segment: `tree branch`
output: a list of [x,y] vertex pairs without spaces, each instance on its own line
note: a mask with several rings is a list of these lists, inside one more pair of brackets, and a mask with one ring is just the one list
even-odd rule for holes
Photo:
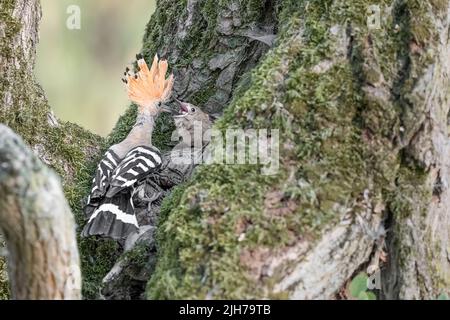
[[74,219],[67,202],[64,197],[59,179],[55,173],[42,164],[32,152],[25,145],[22,140],[7,127],[0,125],[0,191],[0,227],[5,235],[8,251],[9,273],[13,298],[20,299],[80,299],[81,285],[78,251],[76,243]]

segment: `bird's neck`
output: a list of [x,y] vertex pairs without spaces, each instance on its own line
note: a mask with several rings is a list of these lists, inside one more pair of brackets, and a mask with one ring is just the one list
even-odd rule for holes
[[138,145],[151,145],[151,140],[155,122],[155,116],[147,113],[143,113],[139,112],[137,117],[136,122],[129,134],[128,133],[127,140],[132,141]]

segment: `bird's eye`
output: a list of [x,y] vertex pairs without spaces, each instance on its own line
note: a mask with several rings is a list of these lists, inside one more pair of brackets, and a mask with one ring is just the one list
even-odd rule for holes
[[158,102],[158,107],[161,107],[162,103],[160,102]]
[[197,110],[195,108],[191,108],[191,112],[195,112]]

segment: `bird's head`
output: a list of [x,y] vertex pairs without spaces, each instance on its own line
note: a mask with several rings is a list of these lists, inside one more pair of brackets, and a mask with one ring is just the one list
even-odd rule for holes
[[194,105],[189,103],[176,100],[180,106],[180,110],[179,114],[174,116],[175,123],[177,127],[183,126],[185,129],[189,129],[195,122],[200,122],[205,129],[211,127],[211,123],[209,115],[201,110],[200,108]]
[[211,128],[212,124],[211,120],[208,114],[204,112],[198,107],[192,104],[176,100],[180,106],[180,110],[179,115],[173,116],[177,129],[182,129],[186,130],[192,134],[193,134],[194,126],[197,124],[201,124],[202,130],[204,132]]
[[138,105],[139,111],[141,113],[155,116],[162,111],[169,111],[168,107],[164,104],[169,100],[171,94],[174,81],[173,73],[166,79],[166,75],[168,68],[168,64],[166,60],[160,60],[156,54],[150,69],[141,55],[137,55],[138,71],[133,75],[129,74],[129,69],[127,68],[123,82],[125,83],[129,99]]

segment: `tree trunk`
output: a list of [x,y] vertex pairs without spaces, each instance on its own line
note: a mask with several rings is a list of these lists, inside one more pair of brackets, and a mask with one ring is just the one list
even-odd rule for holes
[[[379,298],[435,298],[442,293],[449,293],[450,282],[448,161],[449,62],[450,1],[414,0],[375,1],[221,0],[160,0],[144,35],[143,52],[147,59],[158,53],[168,59],[176,76],[175,96],[192,102],[212,113],[225,113],[216,124],[217,128],[259,128],[280,130],[280,169],[275,176],[263,176],[258,166],[204,165],[198,168],[191,181],[178,189],[163,205],[158,230],[158,261],[147,287],[148,298],[336,298],[353,276],[371,265],[381,267],[381,290],[376,291]],[[39,101],[38,96],[21,91],[14,96],[26,106],[16,110],[14,118],[2,108],[0,119],[10,125],[33,146],[41,145],[26,130],[36,130],[29,120],[36,110],[26,97]],[[64,136],[48,143],[78,138],[82,148],[73,147],[78,156],[98,154],[99,147],[87,152],[85,147],[92,144],[92,135],[60,125],[58,132]],[[77,191],[71,206],[77,206],[89,183],[89,171],[81,171],[69,160],[76,178],[70,189]],[[134,120],[136,110],[131,108],[119,121],[107,143],[114,143],[125,136]],[[14,68],[22,55],[12,51],[15,58],[6,64],[12,80],[2,81],[2,98],[8,102],[6,83],[30,83],[15,76]],[[164,147],[171,133],[167,118],[162,118],[154,135],[158,147]],[[90,268],[83,273],[89,285],[99,280],[98,269]],[[54,136],[53,130],[34,133],[39,137]],[[18,87],[40,93],[34,84]],[[92,255],[92,249],[82,251],[82,256]],[[50,162],[61,173],[58,161]],[[57,159],[65,163],[65,152]],[[270,40],[275,32],[277,36],[275,44]],[[40,119],[49,119],[46,112]]]
[[[192,67],[200,69],[189,82],[205,89],[212,80],[203,80],[201,73],[207,72],[217,56],[233,52],[233,45],[247,41],[241,30],[247,26],[234,21],[248,21],[248,12],[260,17],[275,16],[278,23],[278,37],[274,49],[265,56],[252,73],[249,86],[232,86],[235,98],[216,127],[280,129],[280,169],[275,177],[262,177],[258,168],[226,165],[204,166],[199,169],[188,186],[165,203],[159,228],[159,262],[148,286],[149,298],[254,298],[329,299],[337,296],[356,273],[371,265],[371,273],[381,266],[382,291],[376,291],[379,298],[433,299],[442,293],[448,293],[450,281],[449,246],[448,134],[447,123],[449,107],[449,1],[246,1],[188,1],[187,8],[179,1],[159,1],[157,11],[150,22],[144,44],[150,56],[155,51],[169,52],[173,64],[186,75]],[[372,28],[377,8],[370,5],[379,5],[380,26]],[[217,92],[203,99],[208,106]],[[178,38],[184,37],[194,44],[190,47]],[[386,247],[388,263],[381,261]],[[173,31],[181,29],[185,30],[177,37]],[[220,92],[220,80],[213,87]]]
[[[33,71],[36,53],[36,47],[38,40],[38,25],[41,15],[40,3],[36,0],[9,0],[0,2],[0,122],[10,127],[21,136],[42,162],[52,167],[61,176],[66,196],[80,222],[82,218],[80,213],[81,198],[85,196],[92,169],[90,163],[95,162],[103,143],[103,139],[75,125],[58,121],[53,115],[40,86],[36,83]],[[0,298],[6,297],[6,283],[3,258],[0,256]],[[4,142],[5,137],[1,136],[0,141]],[[19,293],[17,297],[23,297],[23,293]]]
[[80,272],[78,250],[76,242],[74,219],[63,193],[59,179],[54,173],[41,163],[14,133],[7,127],[0,125],[0,162],[2,169],[0,176],[0,229],[4,232],[8,251],[9,276],[11,284],[12,297],[16,299],[79,299],[81,291],[81,276]]

